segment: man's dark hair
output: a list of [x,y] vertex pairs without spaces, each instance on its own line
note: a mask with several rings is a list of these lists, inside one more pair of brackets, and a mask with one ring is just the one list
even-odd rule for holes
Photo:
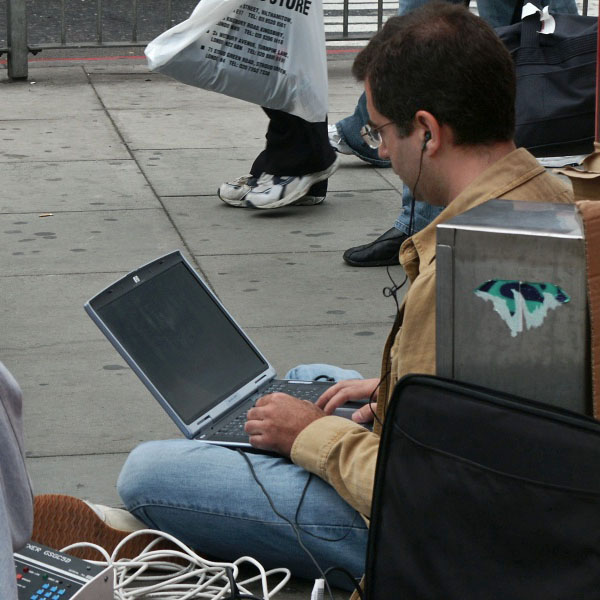
[[413,131],[415,112],[425,110],[433,114],[439,122],[453,128],[455,144],[484,144],[513,139],[515,123],[515,75],[513,62],[508,51],[492,29],[482,20],[462,6],[439,2],[432,2],[403,16],[389,18],[381,31],[377,33],[355,59],[352,72],[358,80],[368,80],[374,106],[380,113],[394,122],[403,136]]

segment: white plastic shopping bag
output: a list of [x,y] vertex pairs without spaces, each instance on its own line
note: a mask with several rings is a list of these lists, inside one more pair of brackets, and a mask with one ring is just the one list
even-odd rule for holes
[[147,46],[145,52],[150,70],[158,71],[186,84],[221,93],[264,106],[293,114],[311,122],[324,121],[327,113],[327,71],[323,19],[322,0],[201,0],[189,18],[160,35]]

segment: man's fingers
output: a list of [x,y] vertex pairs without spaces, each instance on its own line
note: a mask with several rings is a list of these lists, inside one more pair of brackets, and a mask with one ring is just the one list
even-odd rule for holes
[[359,423],[368,423],[374,421],[374,414],[376,411],[377,403],[370,403],[372,404],[367,404],[354,412],[351,417],[354,422]]
[[336,409],[342,406],[347,403],[351,399],[350,395],[346,389],[339,392],[333,397],[323,406],[321,407],[327,415],[333,414]]
[[260,422],[258,419],[250,417],[250,410],[248,414],[248,419],[244,426],[244,430],[249,436],[256,435],[260,433]]
[[343,388],[345,382],[338,382],[326,390],[319,398],[315,404],[321,408],[324,408],[333,397],[337,394],[339,390]]
[[274,400],[272,398],[278,394],[268,394],[263,396],[262,396],[255,402],[255,406],[258,407],[267,405]]
[[351,400],[355,400],[365,395],[365,391],[370,385],[371,380],[345,380],[335,384],[326,390],[317,400],[316,405],[324,409],[327,407],[326,411],[329,415],[337,408],[343,404]]
[[256,413],[255,408],[262,408],[267,407],[275,403],[279,402],[283,400],[288,400],[293,397],[283,393],[279,392],[268,394],[261,397],[256,401],[253,408],[248,411],[248,418],[251,418],[251,414],[259,414],[261,413]]
[[263,434],[259,432],[260,433],[249,434],[249,441],[252,446],[259,449],[268,449],[268,445]]
[[341,382],[333,386],[323,393],[316,404],[325,411],[326,414],[333,414],[335,410],[350,401],[364,401],[372,396],[379,383],[379,379],[370,379],[368,380],[349,380]]

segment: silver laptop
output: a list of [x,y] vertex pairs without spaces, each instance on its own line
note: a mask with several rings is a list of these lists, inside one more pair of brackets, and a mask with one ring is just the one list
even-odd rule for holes
[[[333,383],[325,381],[306,382],[274,379],[277,373],[179,251],[175,251],[135,270],[102,291],[85,304],[85,310],[184,434],[187,438],[233,446],[249,446],[248,435],[243,431],[247,410],[264,394],[278,390],[313,402]],[[361,403],[352,403],[335,412],[347,418]]]

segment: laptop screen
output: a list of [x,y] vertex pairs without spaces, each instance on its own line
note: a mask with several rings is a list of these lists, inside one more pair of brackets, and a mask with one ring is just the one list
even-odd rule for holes
[[181,261],[144,281],[142,272],[137,284],[132,283],[128,290],[94,308],[120,343],[166,400],[184,423],[188,424],[263,372],[268,366],[222,309],[212,298],[199,281]]

